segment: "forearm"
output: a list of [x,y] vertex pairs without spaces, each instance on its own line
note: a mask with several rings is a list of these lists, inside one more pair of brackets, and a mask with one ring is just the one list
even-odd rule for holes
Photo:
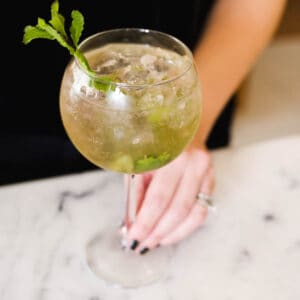
[[193,142],[194,145],[200,145],[205,144],[207,138],[217,118],[230,98],[251,68],[262,51],[270,40],[278,25],[287,0],[269,0],[265,1],[257,0],[219,0],[214,7],[202,39],[199,42],[194,52],[195,62],[198,69],[202,87],[203,99],[203,113],[201,123],[197,134]]

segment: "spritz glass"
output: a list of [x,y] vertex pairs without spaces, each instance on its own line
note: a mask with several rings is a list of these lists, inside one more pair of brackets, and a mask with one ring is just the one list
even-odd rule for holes
[[123,237],[118,228],[119,224],[108,224],[106,232],[93,238],[87,246],[87,262],[93,273],[108,283],[124,287],[135,287],[153,282],[165,275],[171,256],[170,247],[160,247],[144,255],[139,255],[130,250],[126,243],[126,232],[134,220],[136,212],[133,187],[134,175],[139,174],[160,168],[174,160],[188,145],[197,131],[201,115],[201,93],[199,80],[191,52],[187,46],[175,37],[159,31],[135,28],[121,28],[101,32],[87,38],[79,46],[96,75],[87,74],[76,59],[72,59],[66,68],[61,84],[60,97],[60,108],[63,124],[68,135],[73,144],[84,157],[100,168],[126,174],[125,195],[126,202],[122,229]]

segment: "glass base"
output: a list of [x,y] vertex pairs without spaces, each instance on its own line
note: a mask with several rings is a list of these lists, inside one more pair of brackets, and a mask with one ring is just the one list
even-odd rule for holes
[[98,278],[113,286],[125,288],[134,288],[156,282],[162,279],[166,276],[172,255],[172,249],[168,247],[163,247],[154,249],[143,255],[138,254],[129,249],[124,249],[121,244],[121,239],[115,227],[98,235],[90,241],[87,247],[87,262],[90,269]]

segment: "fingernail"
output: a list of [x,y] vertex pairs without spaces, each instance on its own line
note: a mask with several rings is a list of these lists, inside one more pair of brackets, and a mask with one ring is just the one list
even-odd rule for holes
[[130,247],[131,250],[135,250],[139,244],[140,243],[136,240],[133,240]]
[[146,254],[149,250],[150,249],[146,247],[144,248],[140,251],[140,254],[142,255]]

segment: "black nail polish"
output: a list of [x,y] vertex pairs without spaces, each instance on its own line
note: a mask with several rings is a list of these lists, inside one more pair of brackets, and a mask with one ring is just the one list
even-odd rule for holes
[[146,254],[149,250],[150,249],[146,247],[144,248],[140,251],[140,254],[142,255]]
[[139,244],[140,243],[136,240],[133,240],[130,247],[131,250],[135,250]]

